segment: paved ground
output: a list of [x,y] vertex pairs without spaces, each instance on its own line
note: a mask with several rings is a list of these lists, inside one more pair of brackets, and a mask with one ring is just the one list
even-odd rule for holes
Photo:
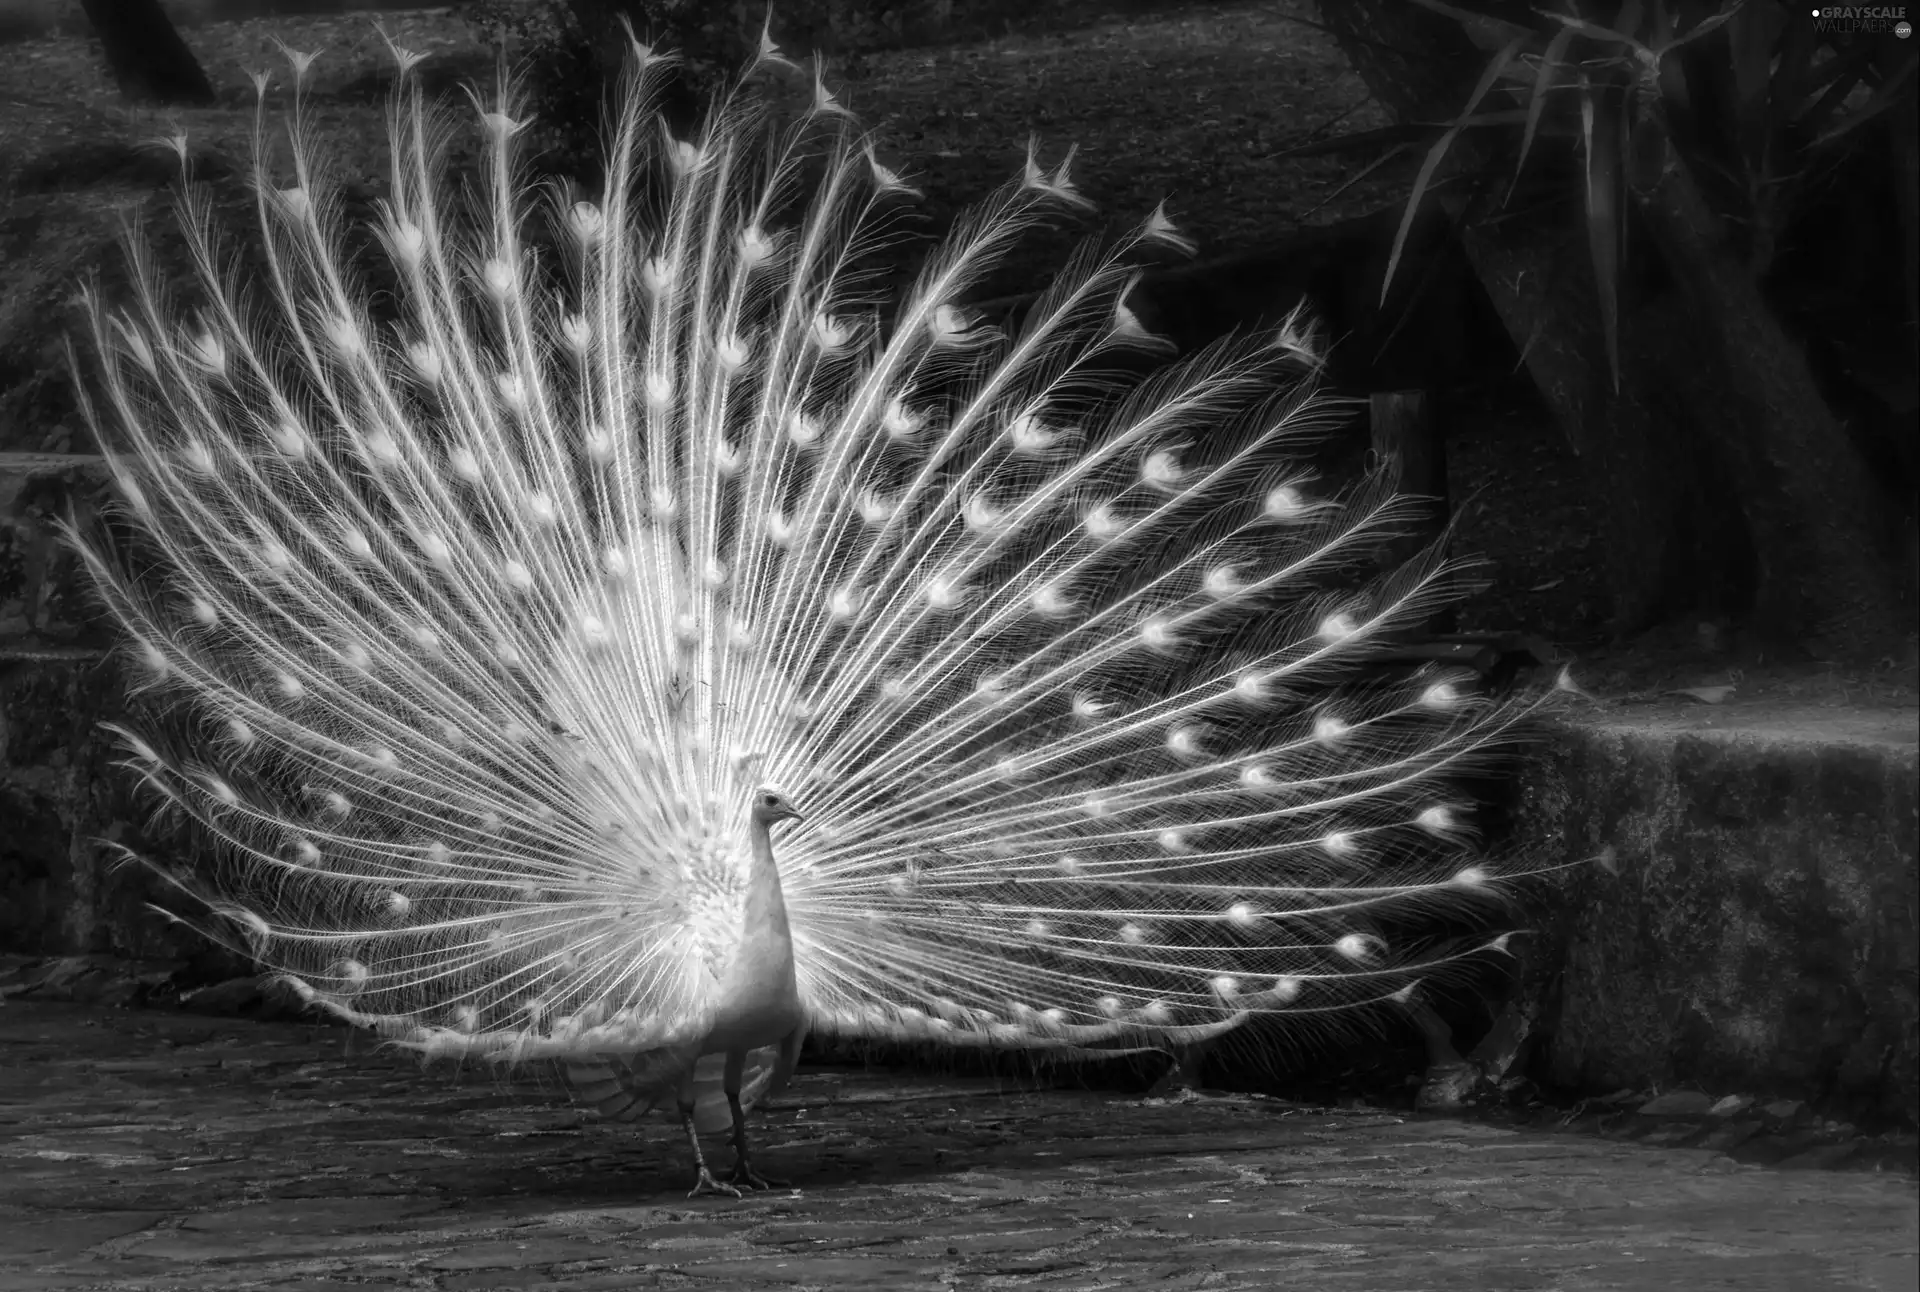
[[1920,1209],[1910,1175],[1763,1169],[1713,1154],[1366,1111],[1313,1110],[1269,1100],[1163,1101],[850,1073],[807,1073],[762,1122],[766,1169],[792,1176],[799,1188],[738,1202],[687,1199],[683,1148],[666,1120],[620,1131],[576,1115],[555,1088],[420,1070],[395,1057],[344,1054],[339,1031],[33,1003],[0,1007],[0,1289],[722,1289],[1216,1289],[1667,1289],[1909,1290],[1920,1285]]

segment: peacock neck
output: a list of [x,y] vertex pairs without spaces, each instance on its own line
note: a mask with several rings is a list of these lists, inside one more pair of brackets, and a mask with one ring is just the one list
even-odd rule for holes
[[751,862],[743,915],[749,942],[759,938],[772,938],[783,944],[790,942],[790,933],[782,886],[771,840],[769,823],[754,819],[750,824]]
[[791,936],[782,888],[767,825],[757,821],[751,825],[751,869],[748,878],[740,940],[716,1000],[717,1006],[704,1052],[734,1052],[778,1043],[805,1019],[798,995]]

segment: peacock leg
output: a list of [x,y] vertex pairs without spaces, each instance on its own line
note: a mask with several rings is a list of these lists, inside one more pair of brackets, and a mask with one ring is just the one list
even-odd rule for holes
[[727,1184],[752,1189],[790,1188],[788,1182],[758,1175],[751,1167],[746,1126],[746,1117],[741,1098],[741,1091],[746,1051],[735,1051],[728,1054],[723,1077],[723,1088],[729,1103],[733,1122],[733,1143],[737,1158],[726,1180]]
[[692,1078],[690,1073],[682,1082],[678,1095],[678,1111],[691,1148],[697,1171],[696,1185],[686,1196],[693,1197],[708,1195],[730,1196],[737,1199],[742,1196],[741,1190],[730,1182],[716,1180],[711,1174],[704,1158],[694,1120],[694,1094]]

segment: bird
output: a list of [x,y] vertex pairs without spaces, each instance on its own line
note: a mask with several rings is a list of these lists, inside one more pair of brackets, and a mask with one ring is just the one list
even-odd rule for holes
[[[956,219],[906,283],[890,267],[922,197],[827,86],[767,40],[698,127],[676,135],[653,108],[672,57],[634,40],[610,113],[598,190],[538,181],[525,164],[529,118],[511,76],[472,100],[473,174],[455,175],[459,107],[422,90],[417,53],[395,46],[387,191],[365,227],[353,222],[309,101],[312,55],[294,51],[280,148],[259,74],[252,228],[229,242],[178,138],[189,275],[173,285],[134,238],[129,305],[88,286],[83,396],[114,486],[104,525],[67,527],[150,708],[115,727],[128,767],[159,806],[214,845],[189,862],[124,850],[165,886],[157,908],[264,967],[307,1003],[418,1055],[560,1066],[577,1096],[615,1120],[671,1103],[694,1151],[697,1195],[772,1187],[749,1157],[748,1113],[788,1082],[809,1033],[1078,1058],[1198,1045],[1259,1017],[1310,1028],[1390,1000],[1507,938],[1396,947],[1396,930],[1502,904],[1514,876],[1488,860],[1458,781],[1503,759],[1544,700],[1488,698],[1446,666],[1369,667],[1456,593],[1440,547],[1384,569],[1379,554],[1414,514],[1385,464],[1358,482],[1321,480],[1311,456],[1348,418],[1315,380],[1323,348],[1304,316],[1174,355],[1128,304],[1144,258],[1194,251],[1163,205],[1128,231],[1090,234],[1019,316],[989,317],[967,303],[1029,229],[1089,210],[1066,158],[1045,166],[1037,142],[1005,186]],[[712,1174],[699,1137],[730,1128],[736,1164]],[[791,112],[767,85],[798,86]]]

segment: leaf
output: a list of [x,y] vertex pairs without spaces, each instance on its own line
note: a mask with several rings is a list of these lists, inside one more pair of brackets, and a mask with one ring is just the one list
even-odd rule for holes
[[1674,38],[1667,44],[1660,47],[1660,52],[1683,45],[1709,34],[1728,22],[1746,7],[1744,3],[1736,2],[1718,13],[1710,15],[1692,28]]
[[1863,41],[1826,62],[1801,79],[1793,96],[1783,87],[1777,93],[1782,102],[1778,114],[1781,120],[1791,120],[1813,135],[1822,134],[1826,123],[1839,114],[1847,99],[1873,67],[1873,47]]
[[1619,260],[1621,225],[1619,190],[1621,166],[1615,122],[1599,117],[1596,91],[1582,78],[1582,123],[1586,157],[1586,203],[1589,252],[1593,268],[1604,340],[1614,388],[1617,393],[1621,380],[1618,329]]
[[[1779,28],[1772,13],[1764,9],[1742,7],[1728,33],[1728,49],[1734,84],[1735,105],[1743,117],[1766,93],[1769,78],[1776,75],[1772,69]],[[1783,58],[1776,83],[1779,88],[1793,88],[1784,84],[1786,79],[1797,74],[1792,67],[1793,60]]]
[[1475,122],[1475,110],[1529,35],[1524,34],[1512,38],[1496,53],[1482,73],[1463,111],[1430,150],[1420,169],[1397,230],[1382,282],[1380,304],[1384,304],[1420,202],[1440,162],[1461,130]]
[[1894,106],[1905,94],[1914,71],[1916,61],[1909,59],[1895,73],[1875,89],[1866,104],[1839,124],[1815,139],[1812,146],[1819,147],[1827,145]]
[[1552,37],[1545,49],[1527,109],[1526,123],[1512,181],[1503,205],[1511,200],[1536,134],[1545,103],[1561,58],[1576,34],[1571,28],[1563,28]]
[[1575,17],[1550,13],[1543,15],[1571,30],[1602,43],[1623,46],[1643,62],[1650,63],[1657,58],[1658,53],[1628,33]]
[[1411,0],[1415,5],[1458,22],[1469,34],[1477,29],[1501,29],[1515,33],[1518,40],[1534,34],[1523,25],[1496,15],[1464,9],[1445,3],[1441,0]]

